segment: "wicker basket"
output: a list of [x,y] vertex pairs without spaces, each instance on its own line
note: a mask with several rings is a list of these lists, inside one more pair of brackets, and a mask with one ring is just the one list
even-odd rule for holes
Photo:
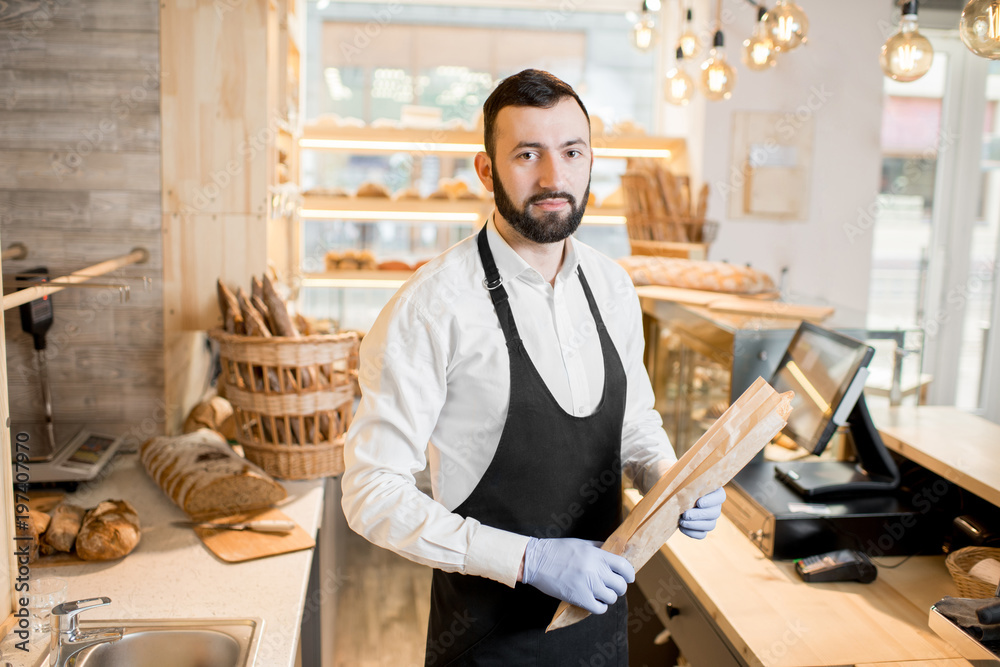
[[957,587],[961,597],[976,599],[993,598],[998,586],[969,576],[969,571],[977,563],[987,558],[993,558],[1000,561],[1000,548],[982,547],[965,547],[950,553],[946,559],[946,565]]
[[343,447],[345,434],[350,422],[357,368],[358,337],[354,333],[297,337],[255,337],[233,335],[215,329],[209,336],[219,343],[224,391],[234,409],[236,424],[236,439],[242,445],[246,457],[273,476],[288,480],[311,479],[341,474],[344,469]]

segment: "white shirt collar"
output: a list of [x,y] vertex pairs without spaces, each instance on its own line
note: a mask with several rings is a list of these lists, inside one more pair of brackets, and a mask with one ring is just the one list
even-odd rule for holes
[[[540,273],[532,267],[510,247],[497,230],[493,213],[487,221],[487,237],[495,262],[502,277],[506,280],[520,278],[528,282],[545,282]],[[564,282],[572,276],[580,262],[580,258],[572,236],[566,239],[565,253],[562,265],[556,277],[556,283]]]

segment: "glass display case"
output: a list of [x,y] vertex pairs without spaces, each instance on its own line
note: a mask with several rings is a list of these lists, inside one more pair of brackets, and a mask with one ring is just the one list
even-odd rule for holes
[[770,378],[799,324],[796,320],[739,316],[713,313],[705,309],[642,296],[646,344],[646,364],[654,389],[657,411],[661,414],[665,428],[678,457],[683,455],[725,410],[738,397],[759,377]]
[[[770,379],[801,321],[795,319],[727,314],[642,295],[646,347],[645,360],[654,390],[656,408],[678,456],[683,455],[741,394],[759,377]],[[897,406],[909,395],[920,402],[920,392],[931,379],[921,371],[922,342],[916,332],[904,330],[870,330],[862,328],[836,328],[840,332],[863,341],[875,349],[875,356],[869,366],[870,374],[865,386],[865,395],[869,402],[882,400]]]

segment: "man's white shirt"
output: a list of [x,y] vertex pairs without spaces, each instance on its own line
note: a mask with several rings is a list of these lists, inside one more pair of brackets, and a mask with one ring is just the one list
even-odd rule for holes
[[[360,355],[361,401],[346,438],[346,470],[342,478],[344,512],[351,527],[374,543],[437,569],[487,577],[513,587],[528,538],[466,519],[452,512],[471,494],[493,459],[506,419],[510,385],[508,352],[494,308],[483,282],[485,275],[474,234],[423,267],[393,296],[363,340]],[[555,400],[569,415],[589,416],[601,401],[604,385],[604,364],[597,328],[576,270],[581,265],[605,324],[625,369],[628,385],[621,447],[622,471],[646,492],[676,459],[654,406],[654,397],[643,361],[643,333],[639,303],[629,275],[615,262],[572,237],[567,240],[563,263],[552,286],[500,237],[491,218],[487,225],[487,236],[526,351]],[[433,499],[417,488],[414,475],[429,466]],[[598,478],[587,484],[607,484]]]

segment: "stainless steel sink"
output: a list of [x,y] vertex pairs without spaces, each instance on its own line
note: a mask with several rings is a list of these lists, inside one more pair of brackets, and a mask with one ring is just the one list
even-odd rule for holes
[[97,645],[79,652],[72,664],[78,667],[222,667],[251,667],[255,662],[261,638],[263,621],[259,618],[237,619],[182,619],[80,620],[80,630],[114,627],[124,627],[124,634],[121,640]]

